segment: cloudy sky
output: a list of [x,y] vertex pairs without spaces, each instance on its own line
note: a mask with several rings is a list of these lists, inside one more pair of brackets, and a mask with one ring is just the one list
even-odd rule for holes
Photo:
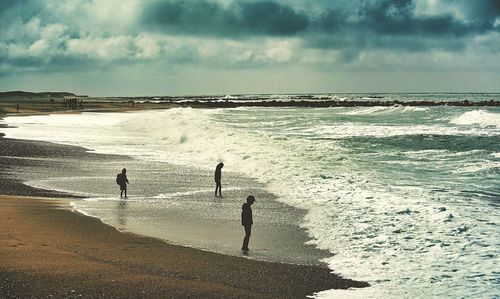
[[61,90],[96,96],[117,95],[170,95],[262,93],[331,92],[429,92],[443,91],[500,92],[500,0],[202,0],[0,0],[0,90],[27,90],[34,91]]

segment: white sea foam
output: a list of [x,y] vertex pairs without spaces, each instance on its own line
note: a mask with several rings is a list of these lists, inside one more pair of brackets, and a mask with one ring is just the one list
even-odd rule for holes
[[[163,193],[152,197],[150,198],[161,199],[169,199],[176,198],[181,196],[192,195],[208,193],[212,193],[214,191],[211,187],[211,189],[203,189],[191,191],[181,192],[176,192],[164,194]],[[230,191],[241,190],[245,190],[245,188],[233,187],[225,187],[224,190],[225,192]]]
[[361,108],[356,109],[346,112],[345,112],[342,114],[349,115],[366,115],[375,113],[380,112],[390,111],[391,107],[373,106],[375,107],[371,107]]
[[345,110],[349,110],[341,114],[348,115],[365,115],[376,114],[399,113],[403,113],[420,112],[429,111],[429,108],[425,107],[403,106],[375,106],[371,107],[358,107],[354,109],[350,108]]
[[430,108],[424,107],[407,106],[404,106],[403,111],[404,112],[419,112],[430,111]]
[[313,126],[304,130],[307,132],[313,134],[318,134],[318,136],[341,138],[362,137],[388,137],[410,135],[460,135],[489,136],[493,134],[500,135],[500,131],[496,132],[470,129],[465,129],[458,127],[447,127],[440,125],[403,125],[393,126],[359,123],[345,123],[326,125]]
[[[72,190],[66,187],[66,188],[59,188],[54,186],[53,181],[60,181],[64,179],[65,178],[59,178],[55,179],[33,180],[29,180],[23,183],[36,188],[52,190],[58,192],[65,193],[69,193],[77,196],[86,197],[95,196],[95,193],[76,191],[78,190]],[[75,178],[67,178],[69,179],[76,180]]]
[[500,113],[494,113],[482,110],[476,110],[474,111],[470,111],[466,112],[459,116],[452,119],[450,123],[454,124],[463,125],[476,125],[485,127],[486,126],[494,126],[500,128]]
[[500,170],[500,161],[478,161],[476,162],[466,163],[455,171],[457,173],[472,173],[488,171],[496,171]]

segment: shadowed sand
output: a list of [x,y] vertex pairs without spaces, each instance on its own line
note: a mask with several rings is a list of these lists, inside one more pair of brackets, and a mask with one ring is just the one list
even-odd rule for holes
[[83,296],[88,297],[137,297],[141,296],[164,297],[211,297],[300,298],[318,291],[334,288],[365,287],[367,283],[343,279],[332,274],[325,268],[264,262],[206,252],[184,247],[167,244],[156,239],[121,233],[96,219],[78,214],[62,208],[63,202],[37,198],[0,196],[0,293],[7,297]]

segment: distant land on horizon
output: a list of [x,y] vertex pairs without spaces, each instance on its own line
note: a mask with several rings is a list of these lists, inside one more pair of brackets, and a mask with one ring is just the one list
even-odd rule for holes
[[[6,92],[0,92],[0,97],[56,97],[73,96],[77,96],[76,94],[69,92],[53,92],[49,91],[45,92],[39,92],[17,91],[8,91]],[[80,97],[88,97],[85,95],[77,95]]]

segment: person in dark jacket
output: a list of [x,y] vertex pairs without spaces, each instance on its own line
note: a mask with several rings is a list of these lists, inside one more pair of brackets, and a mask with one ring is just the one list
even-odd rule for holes
[[126,175],[126,169],[124,168],[120,174],[118,174],[117,178],[117,182],[120,186],[121,194],[120,192],[120,197],[123,197],[123,193],[125,194],[125,198],[127,198],[127,185],[129,182]]
[[224,166],[224,165],[221,161],[216,167],[215,171],[214,178],[216,185],[215,193],[215,197],[217,197],[217,191],[219,191],[219,196],[222,197],[221,192],[221,170]]
[[252,212],[251,205],[255,202],[255,198],[253,195],[249,195],[246,200],[247,202],[242,205],[242,211],[241,216],[242,226],[244,226],[245,232],[245,236],[243,242],[242,251],[247,252],[249,251],[248,245],[251,234],[251,230],[253,222]]

